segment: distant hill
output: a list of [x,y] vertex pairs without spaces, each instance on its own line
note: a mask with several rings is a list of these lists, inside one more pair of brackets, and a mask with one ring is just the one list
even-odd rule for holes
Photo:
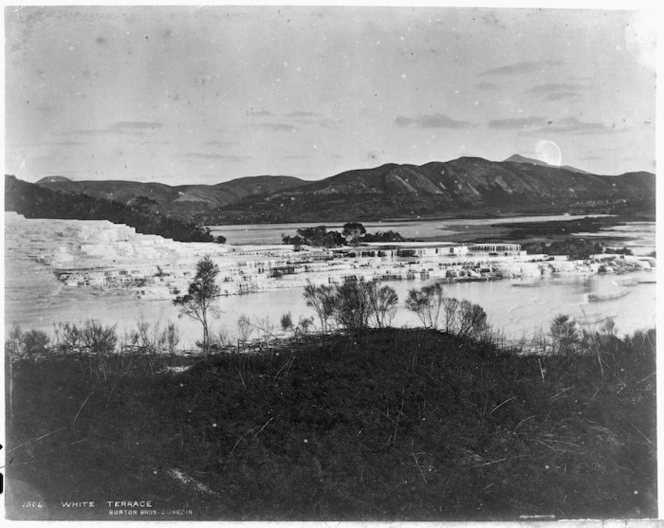
[[612,176],[590,174],[572,167],[558,167],[515,154],[501,163],[475,157],[464,157],[446,162],[432,162],[421,166],[392,163],[373,168],[347,171],[318,181],[308,181],[286,176],[259,176],[242,178],[214,185],[184,185],[172,187],[164,184],[123,181],[46,181],[38,184],[43,188],[113,200],[146,211],[200,224],[365,221],[387,219],[488,216],[551,213],[634,212],[654,214],[655,194],[655,175],[645,171]]
[[67,179],[59,179],[45,178],[37,182],[39,186],[68,193],[79,193],[94,197],[121,202],[126,205],[136,205],[147,206],[153,211],[164,215],[177,217],[188,221],[205,219],[207,212],[215,212],[220,208],[231,204],[251,195],[276,192],[300,186],[308,182],[295,177],[285,176],[256,176],[240,178],[214,185],[187,185],[173,186],[152,182],[139,182],[119,180],[97,180],[75,181]]
[[318,181],[307,183],[294,188],[262,195],[248,196],[238,202],[222,207],[214,221],[243,223],[263,222],[365,221],[383,219],[451,216],[582,212],[607,212],[617,207],[654,211],[655,175],[650,173],[631,173],[618,176],[606,176],[587,174],[574,169],[550,166],[546,164],[515,161],[493,162],[481,158],[464,157],[448,162],[432,162],[421,166],[388,164],[375,168],[349,171]]
[[590,174],[590,173],[574,167],[566,165],[558,167],[554,165],[549,164],[543,161],[535,159],[522,156],[523,155],[515,154],[503,161],[508,162],[528,164],[543,166],[547,167],[551,167],[564,169],[572,172],[576,172],[582,174]]
[[504,162],[522,163],[527,164],[537,165],[544,166],[553,166],[543,161],[531,158],[525,157],[519,154],[515,154],[504,160]]
[[37,184],[46,183],[65,182],[72,181],[68,178],[63,176],[52,175],[54,176],[48,176],[43,178],[37,182]]
[[94,220],[105,220],[134,227],[138,233],[155,234],[178,241],[189,242],[211,242],[215,239],[207,230],[175,218],[169,218],[151,211],[147,207],[139,205],[131,206],[118,202],[95,197],[56,191],[6,175],[5,180],[5,211],[14,211],[28,218],[48,218]]

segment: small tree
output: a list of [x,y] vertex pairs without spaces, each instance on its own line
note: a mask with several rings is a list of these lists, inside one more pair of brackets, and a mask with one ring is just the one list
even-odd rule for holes
[[360,331],[369,327],[369,320],[372,315],[372,308],[369,296],[369,290],[370,286],[362,280],[358,281],[349,281],[335,287],[333,317],[339,326],[351,331]]
[[471,303],[466,300],[459,302],[457,315],[458,325],[458,329],[457,333],[459,337],[466,338],[478,338],[488,328],[487,315],[483,308],[480,305]]
[[289,312],[282,314],[280,321],[281,329],[284,331],[292,331],[294,328],[293,322],[292,320],[292,316],[290,312]]
[[213,303],[216,298],[220,295],[220,289],[216,282],[216,278],[219,273],[219,268],[212,260],[210,256],[206,254],[196,265],[196,274],[193,280],[189,285],[187,294],[183,295],[178,295],[172,302],[179,307],[180,314],[197,320],[202,324],[203,330],[203,339],[202,348],[205,353],[209,353],[210,347],[209,324],[209,318],[215,310]]
[[425,328],[437,328],[440,315],[443,308],[445,299],[443,288],[439,283],[424,287],[420,290],[411,289],[406,300],[406,307],[417,314]]
[[85,321],[84,325],[80,331],[80,337],[83,349],[89,353],[95,355],[108,355],[115,351],[118,338],[116,330],[117,325],[109,326],[105,326],[102,322],[92,319]]
[[334,287],[327,285],[316,286],[308,280],[303,293],[305,299],[306,305],[314,309],[319,318],[321,326],[321,332],[326,333],[328,326],[328,322],[334,310]]
[[238,332],[238,348],[241,342],[245,346],[254,329],[253,325],[249,317],[243,314],[238,318],[237,324]]
[[458,319],[459,301],[455,298],[449,297],[444,299],[444,312],[445,332],[449,333],[453,333],[457,327]]
[[398,296],[395,290],[388,285],[380,285],[375,282],[367,283],[367,288],[369,297],[369,301],[372,313],[372,318],[375,322],[378,328],[383,328],[390,325],[396,313],[398,302]]
[[366,233],[366,229],[361,223],[353,222],[349,222],[344,224],[342,233],[347,242],[352,245],[357,245],[361,239]]
[[574,352],[577,348],[580,340],[578,329],[576,322],[567,315],[560,314],[555,317],[550,326],[549,332],[552,342],[553,353],[566,354]]

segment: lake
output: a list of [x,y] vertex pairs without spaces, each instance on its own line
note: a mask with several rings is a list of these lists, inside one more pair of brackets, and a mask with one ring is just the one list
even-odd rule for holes
[[[488,219],[456,219],[434,220],[402,221],[371,222],[363,223],[368,232],[387,231],[391,230],[399,232],[404,238],[429,238],[460,233],[468,226],[533,222],[566,221],[589,217],[603,217],[608,215],[545,215],[533,216],[508,217]],[[295,236],[297,229],[308,227],[325,226],[330,230],[342,231],[344,223],[286,223],[284,224],[261,224],[208,226],[214,236],[223,235],[229,244],[281,244],[284,235]]]
[[[585,321],[608,315],[615,316],[619,334],[630,333],[638,329],[655,327],[655,284],[647,283],[630,286],[626,296],[608,301],[593,303],[588,302],[586,294],[611,291],[617,288],[615,282],[626,278],[651,281],[655,273],[639,272],[623,276],[607,275],[577,276],[543,279],[535,283],[528,281],[525,287],[518,287],[513,284],[524,284],[521,280],[458,283],[445,285],[446,295],[480,304],[487,313],[489,321],[495,328],[504,330],[508,337],[518,338],[525,334],[531,335],[542,328],[546,329],[553,318],[561,312]],[[17,322],[24,328],[40,328],[52,334],[53,322],[80,321],[90,316],[108,323],[117,323],[121,333],[135,327],[137,321],[142,319],[151,323],[175,321],[183,337],[182,343],[190,345],[200,338],[201,326],[190,319],[179,319],[176,307],[166,300],[150,300],[124,295],[57,286],[42,289],[34,299],[7,295],[6,320],[8,327]],[[301,317],[315,317],[315,313],[305,305],[301,288],[262,292],[244,296],[221,297],[218,304],[221,312],[213,322],[213,333],[225,328],[231,335],[237,335],[237,320],[243,313],[255,320],[267,319],[278,328],[281,315],[290,311],[295,322]],[[389,282],[399,295],[399,308],[393,322],[394,326],[420,326],[416,315],[408,311],[403,304],[409,289],[421,287],[433,281],[413,281]]]

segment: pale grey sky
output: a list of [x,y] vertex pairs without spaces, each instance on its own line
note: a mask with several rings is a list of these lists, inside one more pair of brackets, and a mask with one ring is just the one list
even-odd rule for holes
[[287,7],[96,7],[30,7],[5,9],[6,97],[5,172],[30,181],[57,174],[74,179],[122,179],[168,183],[217,183],[245,175],[278,174],[318,179],[349,169],[373,167],[388,162],[420,164],[471,155],[498,161],[516,153],[603,174],[655,168],[655,27],[651,17],[641,12],[555,9]]

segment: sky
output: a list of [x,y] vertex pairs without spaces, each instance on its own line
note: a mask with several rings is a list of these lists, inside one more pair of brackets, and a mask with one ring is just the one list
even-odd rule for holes
[[601,175],[655,169],[655,16],[644,11],[422,7],[275,7],[196,6],[5,7],[5,172],[31,182],[53,174],[76,180],[122,179],[175,185],[189,183],[214,184],[249,175],[289,175],[315,181],[344,171],[393,163],[421,164],[473,156],[499,161],[516,153],[553,164],[569,165]]

